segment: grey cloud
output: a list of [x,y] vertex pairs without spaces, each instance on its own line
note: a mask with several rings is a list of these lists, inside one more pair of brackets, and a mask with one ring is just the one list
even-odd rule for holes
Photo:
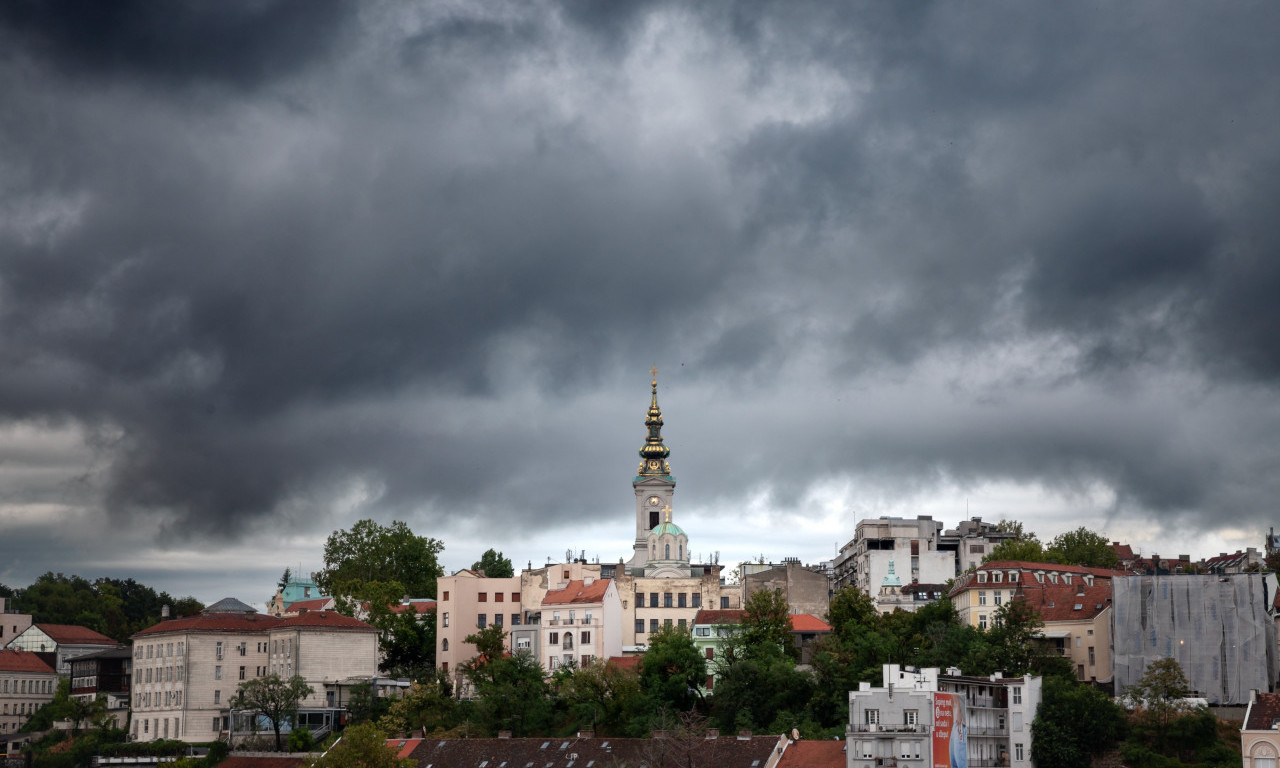
[[[1171,381],[1202,378],[1226,390],[1250,380],[1275,401],[1275,227],[1266,202],[1275,199],[1275,49],[1262,33],[1275,10],[1261,5],[1222,13],[1136,4],[1120,15],[1092,6],[961,8],[947,4],[491,4],[461,8],[274,3],[245,6],[115,4],[93,39],[67,4],[15,4],[0,13],[0,28],[31,60],[0,60],[1,148],[0,227],[0,418],[63,418],[101,433],[101,504],[122,520],[160,520],[168,538],[242,538],[280,523],[339,524],[326,494],[362,481],[377,489],[367,514],[404,514],[445,526],[451,513],[493,515],[518,531],[616,505],[641,433],[645,368],[664,367],[664,396],[786,403],[775,416],[708,409],[671,425],[684,443],[674,458],[695,506],[766,489],[780,509],[799,505],[816,482],[847,475],[902,489],[999,479],[1059,487],[1104,482],[1133,510],[1198,515],[1221,501],[1243,520],[1264,496],[1238,493],[1224,434],[1197,451],[1152,426],[1174,417],[1176,402],[1120,420],[1125,406]],[[946,359],[990,361],[989,386],[1025,389],[1012,408],[989,407],[928,369]],[[674,62],[718,63],[736,61],[721,102]],[[1005,360],[1003,348],[1062,350],[1051,375],[1033,355]],[[666,13],[692,40],[642,37]],[[807,102],[784,85],[826,78],[832,86]],[[926,376],[918,404],[881,395]],[[527,488],[545,481],[573,489],[530,503]],[[1069,390],[1046,418],[1025,404]],[[156,83],[235,85],[177,93]],[[110,76],[109,93],[81,84]]]

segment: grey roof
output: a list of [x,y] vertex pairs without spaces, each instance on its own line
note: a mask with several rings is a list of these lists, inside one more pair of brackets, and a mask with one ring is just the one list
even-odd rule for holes
[[206,614],[221,613],[258,613],[255,608],[235,598],[226,597],[205,608],[202,612]]

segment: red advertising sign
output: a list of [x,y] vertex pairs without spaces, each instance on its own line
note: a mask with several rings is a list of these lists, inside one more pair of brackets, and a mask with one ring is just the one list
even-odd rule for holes
[[933,693],[932,755],[932,768],[967,768],[967,748],[964,704],[957,693]]

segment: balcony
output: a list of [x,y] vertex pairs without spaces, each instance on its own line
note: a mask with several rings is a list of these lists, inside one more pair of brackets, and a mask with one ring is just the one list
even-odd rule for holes
[[926,734],[930,732],[930,726],[921,724],[913,725],[895,724],[891,725],[879,724],[855,724],[847,727],[847,733],[851,734],[860,733],[873,733],[896,734],[906,733],[915,734]]

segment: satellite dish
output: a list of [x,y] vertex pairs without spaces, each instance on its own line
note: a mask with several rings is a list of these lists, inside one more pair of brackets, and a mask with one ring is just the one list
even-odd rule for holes
[[791,731],[791,737],[792,741],[799,741],[800,735],[797,728],[793,728]]

